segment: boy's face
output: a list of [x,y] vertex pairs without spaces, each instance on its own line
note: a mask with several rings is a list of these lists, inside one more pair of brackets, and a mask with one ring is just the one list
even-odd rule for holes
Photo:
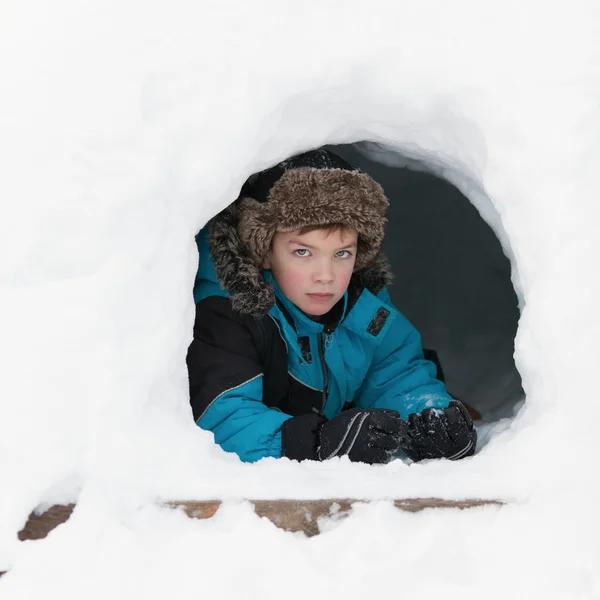
[[356,230],[350,229],[328,230],[318,229],[300,235],[299,231],[282,233],[278,232],[274,235],[270,251],[263,262],[263,268],[271,269],[277,283],[286,297],[305,313],[316,316],[325,314],[342,298],[349,284],[356,258],[358,236]]

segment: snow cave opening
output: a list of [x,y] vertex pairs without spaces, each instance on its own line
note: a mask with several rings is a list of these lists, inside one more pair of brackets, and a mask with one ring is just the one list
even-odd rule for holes
[[[511,264],[494,232],[469,199],[448,181],[427,171],[428,164],[419,165],[423,170],[387,165],[379,155],[375,161],[360,143],[325,146],[368,174],[381,184],[390,202],[384,249],[394,274],[394,281],[389,289],[394,305],[419,329],[424,349],[435,352],[441,366],[448,391],[478,412],[485,425],[501,419],[514,417],[524,398],[521,379],[513,358],[514,343],[520,311],[517,296],[511,280]],[[397,150],[389,148],[389,152],[398,156]]]

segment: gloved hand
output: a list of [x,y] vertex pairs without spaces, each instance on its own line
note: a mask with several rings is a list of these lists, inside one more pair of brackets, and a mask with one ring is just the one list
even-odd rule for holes
[[407,432],[402,437],[400,447],[408,457],[414,461],[436,458],[446,458],[450,460],[457,460],[474,454],[477,437],[471,417],[462,403],[454,399],[446,409],[426,409],[419,414],[416,413],[409,415]]
[[351,461],[372,464],[389,462],[400,449],[401,437],[407,433],[407,423],[401,420],[398,412],[394,410],[382,409],[366,409],[354,408],[343,412],[329,421],[323,423],[319,429],[319,444],[317,450],[317,460],[326,460],[333,457],[347,455]]

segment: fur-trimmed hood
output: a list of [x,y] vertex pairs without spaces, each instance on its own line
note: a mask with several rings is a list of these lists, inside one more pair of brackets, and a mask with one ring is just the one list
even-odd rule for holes
[[358,230],[358,245],[355,269],[349,288],[358,289],[366,288],[375,294],[391,282],[391,273],[386,259],[381,253],[388,201],[380,185],[367,175],[352,167],[331,152],[319,150],[294,157],[250,179],[243,187],[239,198],[209,222],[207,239],[218,284],[229,294],[234,311],[259,317],[265,315],[275,303],[275,290],[265,279],[261,265],[276,231],[293,231],[307,226],[341,224]]

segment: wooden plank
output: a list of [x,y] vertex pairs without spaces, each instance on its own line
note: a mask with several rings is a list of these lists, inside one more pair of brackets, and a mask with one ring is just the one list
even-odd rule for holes
[[[301,532],[310,537],[319,534],[318,519],[323,518],[334,518],[339,519],[347,517],[350,513],[354,503],[367,501],[343,498],[345,499],[293,500],[250,500],[257,515],[268,519],[278,527],[288,531]],[[494,500],[468,499],[460,501],[435,498],[411,498],[394,500],[395,507],[401,510],[409,512],[416,512],[429,508],[448,508],[463,509],[486,505],[502,505],[502,501]],[[218,501],[209,502],[175,501],[167,504],[174,507],[182,507],[188,516],[195,518],[208,518],[214,515],[220,505]]]
[[[250,500],[257,515],[268,519],[278,527],[288,531],[301,532],[310,537],[319,534],[318,520],[323,517],[340,519],[349,516],[354,503],[364,503],[370,501],[344,498],[340,499],[295,500]],[[42,514],[31,513],[26,525],[18,534],[19,540],[35,540],[45,538],[49,532],[68,520],[76,505],[68,505],[54,505]],[[502,506],[504,502],[497,500],[469,499],[463,500],[452,500],[437,498],[410,498],[393,500],[396,508],[409,512],[416,512],[426,509],[452,508],[462,510],[480,506],[491,505]],[[163,505],[171,507],[181,507],[190,518],[206,519],[213,517],[221,505],[221,500],[211,501],[170,501]],[[0,572],[1,576],[6,572]]]
[[[353,502],[367,502],[362,500],[344,498],[342,499],[293,500],[250,500],[258,516],[267,518],[277,526],[288,531],[303,532],[308,536],[318,535],[318,519],[324,517],[343,518],[350,514]],[[32,513],[24,528],[18,534],[20,540],[35,540],[44,538],[52,530],[69,519],[75,504],[51,506],[47,511],[40,515]],[[436,498],[410,498],[393,500],[394,504],[398,509],[409,512],[415,512],[432,508],[451,508],[464,509],[486,505],[502,505],[502,501],[496,500],[468,499],[464,500],[451,500]],[[213,517],[222,503],[218,500],[211,501],[166,501],[165,506],[181,507],[190,518],[205,519]]]
[[29,517],[27,522],[24,527],[18,534],[19,540],[35,540],[45,538],[49,532],[65,522],[69,519],[75,506],[73,503],[68,505],[56,505],[52,506],[46,511],[39,515],[32,512]]

